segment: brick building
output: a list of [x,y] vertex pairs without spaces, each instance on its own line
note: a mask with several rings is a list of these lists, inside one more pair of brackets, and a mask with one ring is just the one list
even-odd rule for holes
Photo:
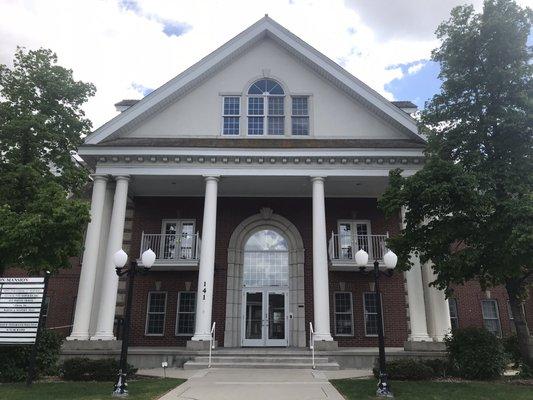
[[[408,102],[391,103],[267,16],[140,101],[118,102],[121,113],[87,137],[78,153],[95,172],[91,208],[92,220],[88,227],[74,315],[69,311],[75,295],[69,292],[57,312],[55,295],[75,283],[74,277],[66,285],[62,279],[76,275],[77,269],[53,279],[48,323],[74,324],[67,340],[113,341],[116,337],[116,317],[122,315],[124,298],[114,269],[113,256],[121,248],[141,263],[141,254],[149,248],[157,254],[151,273],[135,279],[131,345],[157,347],[187,346],[198,349],[210,340],[213,323],[219,347],[270,346],[307,347],[312,323],[317,347],[374,347],[377,343],[377,311],[371,269],[375,260],[385,270],[386,239],[401,229],[401,216],[387,220],[377,207],[377,200],[387,187],[389,170],[401,167],[408,176],[423,166],[425,141],[409,113],[414,105]],[[405,343],[440,342],[453,325],[483,325],[498,334],[511,331],[505,292],[498,288],[486,294],[473,283],[457,289],[450,303],[440,291],[428,285],[434,278],[430,265],[421,265],[415,256],[412,270],[381,278],[383,321],[387,347],[402,347]],[[369,255],[368,264],[360,268],[354,255],[361,249]]]

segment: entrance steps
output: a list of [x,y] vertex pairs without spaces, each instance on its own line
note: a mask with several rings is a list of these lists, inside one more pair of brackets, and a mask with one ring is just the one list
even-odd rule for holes
[[[310,351],[295,350],[288,349],[284,350],[276,349],[237,349],[233,350],[213,350],[211,368],[248,368],[281,369],[308,369],[312,368],[312,360]],[[183,364],[183,368],[187,370],[200,369],[208,368],[209,359],[208,355],[201,354]],[[315,356],[315,366],[317,370],[340,370],[339,363],[330,360],[328,356]]]

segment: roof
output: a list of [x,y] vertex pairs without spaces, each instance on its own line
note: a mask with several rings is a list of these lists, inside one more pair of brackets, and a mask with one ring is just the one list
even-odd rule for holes
[[364,104],[379,116],[383,118],[413,139],[425,140],[418,134],[416,121],[403,111],[330,59],[293,34],[269,17],[265,16],[222,46],[157,89],[96,130],[85,139],[85,145],[93,145],[115,137],[127,131],[149,116],[162,109],[198,85],[208,76],[231,60],[244,52],[251,46],[266,36],[270,38],[307,65],[321,76],[337,87]]
[[119,102],[114,104],[116,106],[121,107],[119,106],[129,107],[134,105],[140,101],[142,100],[134,99],[124,99]]
[[103,142],[93,146],[84,146],[88,147],[164,147],[225,148],[326,148],[425,148],[425,142],[420,139],[324,139],[319,140],[313,139],[269,139],[265,138],[257,139],[213,138],[119,138],[112,140]]
[[400,108],[418,108],[417,105],[410,101],[392,101],[391,103]]

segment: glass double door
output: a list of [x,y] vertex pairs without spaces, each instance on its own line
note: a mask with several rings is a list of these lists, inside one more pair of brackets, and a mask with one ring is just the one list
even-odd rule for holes
[[284,290],[268,288],[243,288],[242,317],[242,346],[288,346],[288,290]]

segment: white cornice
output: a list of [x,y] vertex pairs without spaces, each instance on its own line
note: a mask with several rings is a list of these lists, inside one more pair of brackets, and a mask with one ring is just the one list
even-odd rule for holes
[[220,148],[186,148],[164,147],[92,147],[84,146],[79,149],[78,154],[83,157],[114,156],[130,156],[134,155],[145,156],[193,156],[244,157],[248,156],[259,157],[315,157],[423,157],[424,154],[423,149],[381,149],[377,148],[361,149],[341,149],[335,148],[313,149],[260,149],[238,148],[234,149]]

